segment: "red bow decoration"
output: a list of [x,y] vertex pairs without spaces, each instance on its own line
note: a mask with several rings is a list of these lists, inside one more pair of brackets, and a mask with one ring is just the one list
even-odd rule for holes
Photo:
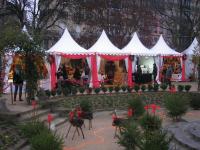
[[51,123],[53,119],[53,116],[50,114],[48,114],[48,120],[47,118],[48,123]]
[[128,111],[128,117],[132,117],[134,114],[134,110],[131,108],[129,108]]
[[152,107],[150,105],[146,105],[144,108],[147,112],[148,110],[149,109]]
[[156,110],[160,109],[160,106],[153,104],[151,104],[152,113],[154,113],[155,115]]
[[32,100],[32,105],[33,109],[35,109],[37,104],[35,100]]

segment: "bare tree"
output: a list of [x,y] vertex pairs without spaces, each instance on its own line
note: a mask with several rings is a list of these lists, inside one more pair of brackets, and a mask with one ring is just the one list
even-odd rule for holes
[[178,0],[180,1],[174,0],[167,0],[163,1],[157,0],[153,0],[152,6],[154,7],[155,11],[159,14],[160,18],[160,26],[165,30],[170,33],[170,37],[172,38],[172,42],[173,46],[177,48],[180,51],[185,49],[191,42],[194,37],[199,35],[200,23],[200,1],[198,0],[192,0],[194,1],[188,0]]

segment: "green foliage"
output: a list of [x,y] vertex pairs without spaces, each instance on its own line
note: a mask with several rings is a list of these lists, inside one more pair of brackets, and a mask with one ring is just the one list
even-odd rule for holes
[[79,90],[79,91],[82,95],[85,91],[85,88],[84,87],[80,87]]
[[151,84],[148,84],[148,91],[152,91],[153,87]]
[[118,143],[122,146],[127,150],[136,150],[140,142],[140,138],[141,140],[140,134],[141,134],[139,129],[135,123],[133,122],[135,121],[131,121],[131,122],[125,125],[120,135],[119,137],[118,135]]
[[87,99],[83,99],[80,103],[80,105],[81,109],[85,112],[91,112],[92,110],[92,106],[91,102]]
[[167,132],[166,132],[162,130],[156,130],[152,132],[152,131],[147,130],[143,133],[140,147],[141,150],[169,150],[169,146],[172,139],[172,137],[170,136],[168,136]]
[[128,101],[128,107],[132,108],[134,111],[134,116],[137,117],[142,116],[145,110],[144,109],[144,104],[141,97],[139,96],[135,96],[134,98]]
[[126,86],[122,86],[121,88],[123,92],[125,92],[127,88]]
[[183,85],[178,85],[178,91],[181,92],[183,91],[184,87]]
[[117,94],[120,90],[120,87],[118,86],[117,85],[114,89]]
[[63,146],[63,142],[61,138],[58,138],[56,135],[52,134],[45,124],[40,122],[28,122],[28,123],[21,125],[20,124],[20,128],[24,136],[27,137],[31,145],[31,149],[34,150],[42,150],[46,149],[51,150],[62,150]]
[[109,87],[109,92],[112,93],[113,89],[113,87]]
[[99,88],[95,88],[94,91],[97,95],[99,93],[101,89]]
[[146,86],[144,85],[143,86],[142,84],[141,89],[143,92],[146,90]]
[[184,88],[186,92],[189,92],[190,88],[191,90],[191,85],[185,85]]
[[32,150],[62,150],[63,148],[63,142],[61,138],[57,137],[57,136],[52,134],[50,131],[46,132],[47,131],[43,131],[39,133],[30,139],[31,147]]
[[71,91],[73,95],[76,95],[78,91],[77,92],[77,87],[76,86],[72,86]]
[[151,131],[155,130],[159,130],[161,128],[161,124],[162,122],[159,117],[155,116],[156,115],[151,115],[147,113],[148,114],[146,114],[141,118],[140,123],[141,127],[146,130],[151,130]]
[[45,127],[44,123],[38,122],[29,122],[25,124],[19,126],[22,132],[27,138],[31,138],[36,135],[43,131],[48,132],[48,130],[46,126]]
[[162,83],[160,86],[160,88],[163,90],[161,91],[165,91],[167,88],[167,84],[166,83]]
[[140,87],[140,86],[136,84],[134,87],[134,89],[137,93],[139,91]]
[[153,85],[153,89],[156,93],[157,92],[159,88],[159,84],[155,84]]
[[56,94],[56,90],[52,90],[51,93],[52,96],[55,96]]
[[169,116],[173,118],[173,119],[177,119],[179,118],[187,111],[189,102],[188,97],[186,95],[174,93],[175,94],[166,94],[164,97],[164,104],[168,112]]
[[107,88],[103,86],[102,88],[101,88],[104,93],[106,93],[108,89]]
[[70,93],[70,91],[68,87],[64,87],[62,90],[62,92],[64,96],[68,96]]
[[197,110],[200,109],[200,97],[199,99],[200,95],[199,93],[191,93],[189,97],[190,99],[190,105],[193,109]]
[[50,97],[51,96],[51,92],[49,90],[45,90],[45,92],[46,96]]

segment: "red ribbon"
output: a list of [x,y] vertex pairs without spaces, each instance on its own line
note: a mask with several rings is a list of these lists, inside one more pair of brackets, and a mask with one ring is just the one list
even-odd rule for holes
[[53,119],[53,116],[50,114],[48,114],[48,121],[47,119],[48,123],[51,123]]
[[129,108],[128,111],[128,117],[132,117],[134,113],[133,109],[131,108]]
[[33,109],[35,109],[37,104],[35,100],[32,100],[32,105]]

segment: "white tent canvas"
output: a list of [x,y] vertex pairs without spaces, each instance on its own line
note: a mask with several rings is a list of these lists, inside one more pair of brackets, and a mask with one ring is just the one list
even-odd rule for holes
[[196,38],[195,37],[192,43],[187,49],[182,52],[183,54],[192,55],[193,55],[195,50],[197,49],[199,44]]
[[151,51],[157,55],[166,56],[172,56],[170,55],[175,56],[179,56],[183,55],[177,52],[173,49],[168,46],[164,39],[162,35],[161,35],[158,41],[151,49]]
[[198,48],[199,44],[196,38],[195,38],[192,43],[187,49],[182,52],[182,54],[186,54],[187,55],[187,59],[185,61],[185,71],[186,77],[188,80],[193,73],[195,76],[195,69],[196,71],[194,63],[192,62],[192,58],[194,54],[194,51]]
[[68,30],[66,28],[62,36],[58,42],[52,47],[47,51],[47,53],[59,55],[60,54],[74,55],[78,55],[89,54],[89,52],[78,44],[77,43],[71,36]]
[[148,48],[144,46],[138,37],[137,33],[135,32],[131,40],[122,50],[123,51],[127,53],[130,53],[131,55],[144,56],[155,56],[155,54],[148,49]]
[[121,50],[114,45],[112,43],[109,39],[104,30],[103,31],[101,35],[94,45],[90,48],[89,47],[89,52],[93,52],[94,53],[104,55],[125,55],[129,54]]

